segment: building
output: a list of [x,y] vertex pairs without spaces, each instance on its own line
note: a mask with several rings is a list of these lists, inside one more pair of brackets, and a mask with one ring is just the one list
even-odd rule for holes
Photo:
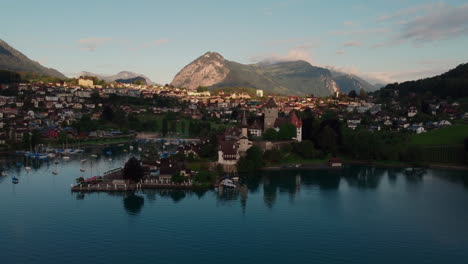
[[269,128],[273,128],[275,124],[275,122],[278,117],[278,106],[275,102],[273,98],[270,98],[264,107],[264,131],[268,130]]
[[92,79],[89,79],[79,78],[78,85],[85,87],[92,88],[94,88],[94,84]]
[[295,110],[292,110],[290,113],[289,117],[290,123],[294,125],[296,128],[296,136],[295,140],[299,142],[303,141],[302,140],[302,121],[297,115]]
[[256,96],[259,97],[263,97],[263,90],[256,90]]

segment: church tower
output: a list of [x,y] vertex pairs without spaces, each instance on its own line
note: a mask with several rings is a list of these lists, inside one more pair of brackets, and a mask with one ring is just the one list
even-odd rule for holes
[[270,98],[264,107],[264,131],[265,131],[270,128],[273,128],[276,120],[278,117],[278,106],[275,102],[273,98]]
[[244,137],[248,137],[248,125],[246,117],[245,110],[243,111],[243,115],[241,123],[241,135],[246,136]]

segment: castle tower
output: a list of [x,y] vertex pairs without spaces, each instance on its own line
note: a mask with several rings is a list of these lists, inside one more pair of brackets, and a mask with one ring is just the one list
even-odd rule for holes
[[297,115],[295,110],[292,110],[289,115],[290,122],[296,127],[296,141],[301,142],[302,140],[302,121]]
[[275,102],[273,98],[270,98],[266,104],[265,103],[264,116],[264,131],[265,131],[270,128],[273,128],[276,120],[278,117],[278,106]]

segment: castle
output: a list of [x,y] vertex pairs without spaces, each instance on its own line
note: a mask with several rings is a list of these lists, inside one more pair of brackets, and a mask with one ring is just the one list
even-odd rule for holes
[[253,137],[261,137],[264,132],[269,129],[274,129],[278,132],[283,124],[289,123],[295,126],[296,130],[296,135],[293,139],[299,142],[302,142],[302,120],[297,115],[295,109],[290,112],[288,117],[278,117],[278,106],[272,97],[270,98],[263,108],[263,120],[255,119],[249,126],[246,116],[245,111],[243,111],[241,123],[240,127],[234,128],[229,128],[221,135],[218,138],[219,145],[218,150],[218,164],[223,165],[226,171],[235,170],[235,166],[240,157],[246,154],[247,150],[253,145],[253,142],[249,140],[249,135]]

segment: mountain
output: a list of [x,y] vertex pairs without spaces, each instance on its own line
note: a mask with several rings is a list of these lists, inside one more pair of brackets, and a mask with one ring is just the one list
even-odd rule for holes
[[102,80],[108,81],[108,82],[112,81],[121,80],[128,80],[134,78],[140,77],[144,78],[146,84],[152,85],[155,84],[149,78],[144,75],[141,74],[128,71],[122,71],[114,75],[103,75],[90,72],[82,71],[79,76],[94,76]]
[[190,89],[195,89],[200,86],[215,87],[244,87],[260,89],[269,92],[278,94],[301,95],[306,94],[325,95],[329,95],[337,88],[331,77],[331,73],[326,69],[315,67],[304,61],[269,63],[243,64],[227,60],[219,54],[214,52],[207,52],[182,69],[174,78],[171,84],[177,87],[184,87]]
[[64,79],[68,78],[66,76],[54,69],[45,67],[37,62],[30,59],[26,56],[6,43],[6,42],[0,39],[0,69],[2,69],[17,72],[35,73],[36,74],[50,76]]
[[371,92],[379,89],[376,86],[371,84],[365,80],[357,76],[352,74],[348,74],[333,70],[329,70],[332,72],[333,79],[336,83],[342,93],[344,93],[348,94],[350,91],[354,90],[358,92],[362,89],[363,89],[367,92]]
[[140,76],[136,77],[127,79],[116,79],[115,81],[119,83],[135,84],[135,82],[139,81],[145,84],[146,84],[146,79]]
[[468,97],[468,63],[461,64],[455,68],[445,73],[434,77],[394,84],[390,84],[379,90],[383,92],[390,90],[397,90],[402,97],[410,93],[423,94],[430,94],[444,98],[449,96],[453,98],[457,98]]

